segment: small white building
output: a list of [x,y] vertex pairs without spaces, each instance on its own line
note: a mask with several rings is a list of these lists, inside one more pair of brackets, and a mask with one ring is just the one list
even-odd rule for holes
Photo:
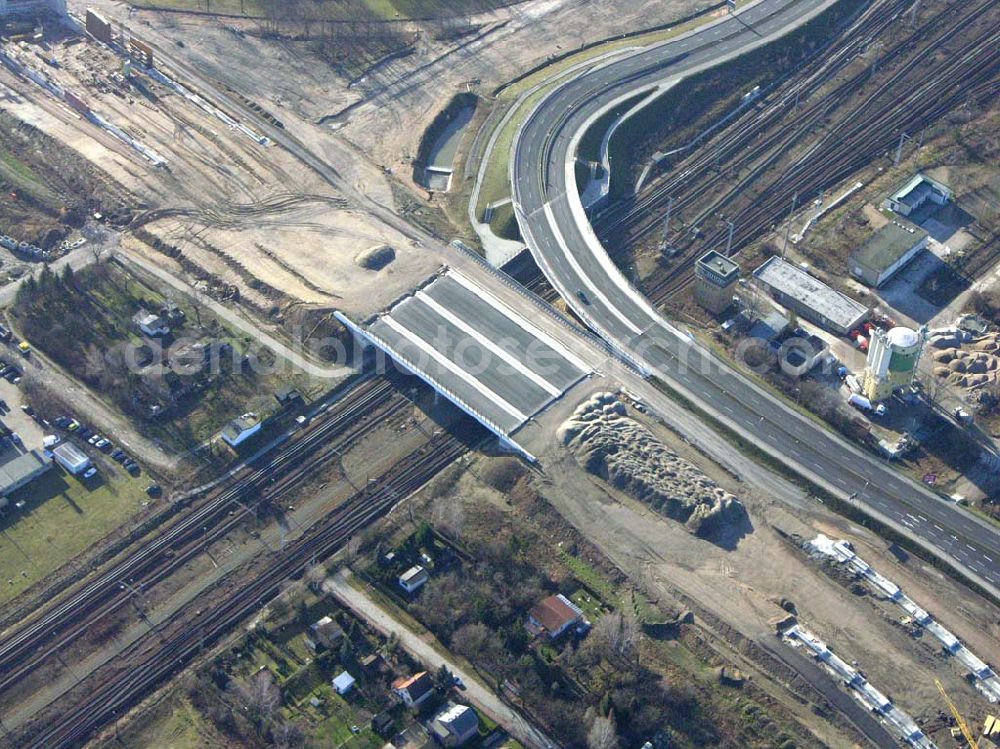
[[952,190],[943,184],[921,173],[917,173],[894,193],[883,201],[883,207],[904,216],[908,216],[929,201],[935,205],[942,206],[949,202],[953,195]]
[[136,313],[133,317],[133,321],[142,334],[153,337],[169,334],[170,329],[161,316],[151,313],[144,309]]
[[392,685],[392,691],[406,706],[411,708],[419,706],[433,695],[434,689],[433,679],[425,670],[408,677],[401,677],[395,680]]
[[53,449],[52,454],[54,458],[65,470],[74,475],[78,475],[83,473],[92,467],[92,461],[82,450],[72,443],[68,442],[64,442]]
[[345,695],[353,689],[356,683],[355,678],[346,671],[344,671],[332,680],[332,685],[338,695]]
[[421,587],[428,581],[429,575],[425,569],[419,565],[415,565],[398,577],[398,584],[408,593],[413,593]]
[[248,412],[233,420],[222,430],[221,435],[222,439],[232,447],[236,447],[254,435],[261,429],[262,423],[257,415]]

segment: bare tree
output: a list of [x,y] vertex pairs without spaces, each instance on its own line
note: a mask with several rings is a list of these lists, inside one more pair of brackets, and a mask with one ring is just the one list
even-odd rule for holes
[[588,749],[617,749],[618,745],[618,737],[616,727],[612,717],[599,717],[595,718],[587,737],[587,741]]
[[[317,563],[309,566],[305,573],[305,578],[309,587],[318,591],[326,578],[327,574],[327,570],[324,565]],[[350,549],[350,542],[348,546]]]
[[234,697],[249,718],[256,726],[258,731],[263,734],[266,728],[275,714],[281,702],[280,690],[274,682],[272,674],[267,670],[263,670],[252,676],[248,683],[242,683],[235,681],[230,682],[229,688],[234,692]]
[[434,501],[432,509],[432,518],[434,525],[453,538],[461,539],[465,523],[465,514],[464,503],[460,497],[440,497]]
[[294,749],[304,745],[306,736],[305,732],[300,724],[296,722],[289,722],[279,724],[273,728],[271,734],[273,746],[277,749]]
[[604,646],[605,651],[624,658],[630,656],[634,651],[638,636],[638,626],[634,615],[626,610],[624,614],[616,611],[601,617],[596,623],[590,636],[594,641]]

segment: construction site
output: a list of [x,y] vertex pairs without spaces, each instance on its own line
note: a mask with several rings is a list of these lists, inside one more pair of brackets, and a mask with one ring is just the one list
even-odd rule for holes
[[[0,636],[0,747],[221,746],[601,748],[1000,747],[1000,534],[1000,366],[997,5],[973,0],[761,0],[755,3],[551,0],[293,3],[0,0],[0,420],[5,448]],[[584,261],[572,254],[585,242],[609,251]],[[578,187],[559,194],[553,173]],[[657,74],[656,88],[625,90]]]

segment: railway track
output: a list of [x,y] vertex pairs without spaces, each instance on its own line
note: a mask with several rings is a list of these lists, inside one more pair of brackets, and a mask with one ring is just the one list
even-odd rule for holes
[[[732,205],[749,194],[792,148],[799,147],[812,131],[823,127],[831,112],[863,92],[872,75],[868,68],[855,72],[833,91],[817,98],[816,93],[844,70],[869,44],[899,19],[901,3],[887,3],[856,19],[845,42],[829,50],[822,60],[814,60],[798,75],[779,85],[754,114],[726,127],[700,151],[678,162],[671,173],[657,179],[635,200],[620,202],[600,215],[595,225],[605,246],[631,248],[657,230],[670,195],[674,198],[675,217],[686,209],[699,211],[670,239],[680,251],[673,267],[654,275],[644,289],[654,302],[662,302],[692,282],[694,258],[711,247],[726,246],[727,230],[716,226],[700,241],[690,236],[690,227],[702,225],[725,208],[734,208],[734,247],[770,232],[790,204],[794,191],[806,196],[842,181],[894,146],[902,131],[916,132],[954,107],[972,99],[981,102],[996,93],[996,49],[988,26],[980,22],[993,3],[984,2],[943,10],[921,24],[926,43],[905,36],[879,55],[882,67],[906,58],[878,88],[828,126],[825,134],[776,179],[759,190],[742,209]],[[935,55],[979,22],[979,34],[941,64],[931,64]],[[930,74],[917,84],[907,79],[930,64]],[[727,170],[748,173],[733,184],[722,175]],[[782,124],[801,99],[803,104],[789,124]],[[705,196],[721,188],[721,192],[706,203]],[[762,137],[778,128],[778,137]],[[905,90],[905,95],[893,96],[892,90]]]
[[[246,584],[234,584],[212,594],[211,607],[197,619],[197,626],[181,621],[163,626],[156,637],[149,637],[150,647],[126,667],[95,685],[72,707],[58,713],[42,725],[28,725],[21,731],[25,740],[17,745],[34,749],[58,749],[80,745],[96,730],[121,715],[139,699],[189,663],[206,645],[217,641],[278,593],[283,582],[302,572],[313,559],[327,557],[343,546],[354,534],[385,514],[403,498],[416,491],[441,470],[467,451],[467,442],[443,433],[398,463],[391,469],[357,493],[344,505],[283,550],[274,554],[273,564],[269,564],[261,574]],[[468,419],[460,431],[477,440],[486,433]]]
[[342,447],[372,431],[384,419],[409,403],[387,378],[364,380],[331,406],[327,418],[319,418],[299,437],[185,515],[157,537],[140,545],[97,577],[58,599],[38,617],[6,633],[0,643],[0,691],[6,690],[19,682],[47,658],[82,635],[98,620],[126,606],[135,591],[153,586],[206,549],[209,544],[228,533],[244,521],[248,505],[259,506],[284,489],[303,481]]

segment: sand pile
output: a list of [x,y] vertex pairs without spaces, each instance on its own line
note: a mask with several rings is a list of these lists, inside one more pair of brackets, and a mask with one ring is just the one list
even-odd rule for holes
[[964,347],[955,338],[935,337],[930,342],[935,349],[931,355],[935,363],[934,375],[951,385],[964,388],[978,388],[997,379],[1000,374],[1000,333],[991,333],[974,339]]
[[357,265],[368,270],[378,271],[390,264],[396,257],[395,251],[390,245],[378,245],[360,253],[354,258]]
[[720,487],[695,466],[669,449],[641,424],[626,416],[624,405],[611,393],[598,393],[582,404],[559,430],[558,437],[576,456],[586,469],[666,516],[684,523],[691,532],[703,537],[710,536],[732,525],[744,524],[746,510],[736,497]]

